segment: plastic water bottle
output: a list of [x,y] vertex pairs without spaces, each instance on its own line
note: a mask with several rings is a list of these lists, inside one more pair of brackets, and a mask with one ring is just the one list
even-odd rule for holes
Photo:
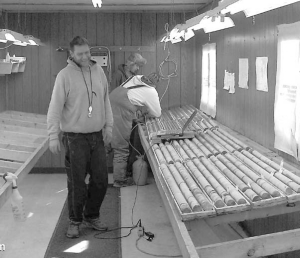
[[13,215],[15,221],[25,221],[26,219],[24,207],[23,200],[23,198],[19,192],[16,182],[16,180],[13,180],[13,184],[12,188],[13,190],[11,198],[11,202]]
[[133,179],[136,185],[142,186],[146,184],[147,183],[148,171],[148,166],[143,156],[137,156],[137,160],[133,163],[132,167],[133,173]]

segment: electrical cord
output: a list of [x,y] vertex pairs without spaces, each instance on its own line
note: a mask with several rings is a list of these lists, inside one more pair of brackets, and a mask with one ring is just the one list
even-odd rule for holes
[[142,237],[138,237],[140,238],[137,238],[135,246],[136,246],[137,250],[145,254],[155,257],[182,257],[182,255],[168,255],[156,254],[150,253],[141,249],[138,245],[139,242]]
[[[138,232],[138,237],[135,244],[137,250],[142,253],[155,257],[169,257],[173,258],[182,257],[182,255],[166,255],[156,254],[150,253],[141,249],[138,245],[138,243],[142,237],[149,241],[153,241],[152,240],[154,236],[153,234],[149,232],[145,232],[144,228],[142,226],[141,220],[140,218],[136,224],[133,223],[134,210],[136,203],[138,195],[138,190],[139,186],[138,183],[140,179],[141,173],[139,173],[139,175],[136,186],[137,186],[136,189],[134,202],[131,213],[131,218],[132,226],[130,227],[119,227],[102,232],[99,232],[94,235],[95,238],[100,239],[120,239],[125,238],[131,235],[133,229],[138,228],[142,230],[142,233]],[[99,237],[99,235],[102,235],[106,233],[115,231],[121,229],[130,229],[129,233],[125,235],[117,237]],[[139,152],[129,141],[129,143],[132,147],[134,149],[144,158],[144,157],[152,147],[154,145],[150,145],[143,155],[142,156]],[[138,126],[138,122],[131,130],[131,132]],[[148,236],[148,240],[144,236],[144,234]],[[144,165],[144,163],[141,168],[142,171]],[[145,126],[144,122],[139,124],[144,124]]]
[[[134,203],[132,208],[132,212],[131,218],[132,226],[128,227],[119,227],[105,231],[96,233],[94,236],[95,238],[100,239],[119,239],[127,237],[131,234],[132,230],[138,227],[138,225],[141,225],[141,220],[140,218],[136,224],[133,223],[133,218],[134,208],[136,203],[138,190],[138,183],[137,185],[136,190]],[[121,229],[130,229],[129,233],[123,236],[117,237],[99,237],[99,235],[105,234],[109,232],[115,231]],[[128,143],[142,156],[144,156],[146,153],[143,155],[140,154],[140,153],[130,142]],[[138,124],[131,129],[131,133],[138,125]],[[139,181],[141,174],[140,172],[138,180],[139,183]],[[148,150],[145,152],[148,152],[149,148]],[[143,169],[143,168],[144,167],[140,168]],[[142,122],[141,124],[143,124]]]
[[[169,45],[168,45],[169,43],[165,41],[164,44],[164,50],[168,49],[167,50],[167,57],[160,63],[159,68],[159,75],[160,75],[162,80],[168,80],[166,88],[162,96],[159,101],[161,102],[163,98],[168,90],[171,78],[176,77],[177,75],[177,64],[174,60],[170,60],[169,58],[171,53],[170,52]],[[165,63],[173,63],[175,67],[174,70],[175,71],[171,73],[166,76],[163,74],[162,69],[162,68]],[[165,29],[167,33],[167,37],[169,34],[169,25],[167,22],[165,25]]]

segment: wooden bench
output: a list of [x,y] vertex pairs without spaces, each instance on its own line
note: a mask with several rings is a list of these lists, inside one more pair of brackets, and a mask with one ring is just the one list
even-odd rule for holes
[[[37,114],[12,111],[7,111],[0,113],[0,176],[7,172],[11,172],[18,176],[18,184],[27,175],[34,166],[38,160],[48,148],[48,140],[47,131],[46,116]],[[12,192],[11,183],[7,182],[7,183],[0,177],[0,209],[9,198]]]
[[[300,249],[300,229],[291,230],[282,232],[253,237],[249,237],[238,224],[238,222],[252,219],[261,218],[300,211],[300,202],[297,202],[287,207],[287,203],[275,206],[249,210],[240,212],[233,214],[225,214],[214,217],[183,222],[179,214],[177,208],[164,180],[162,176],[159,172],[159,168],[156,159],[147,139],[146,127],[139,125],[139,132],[142,144],[146,153],[158,188],[166,210],[173,228],[178,244],[184,258],[215,258],[219,257],[226,258],[257,257],[261,257]],[[279,164],[282,159],[276,154],[241,135],[239,135],[228,128],[222,126],[222,128],[244,142],[246,141],[250,146],[259,151]],[[284,167],[297,174],[297,169],[285,162]]]

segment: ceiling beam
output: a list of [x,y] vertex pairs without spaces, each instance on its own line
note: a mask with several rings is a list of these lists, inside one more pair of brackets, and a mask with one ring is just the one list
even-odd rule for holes
[[64,12],[69,11],[84,12],[88,11],[95,12],[133,12],[131,11],[140,12],[148,11],[163,12],[167,12],[174,11],[172,12],[194,11],[206,5],[203,3],[184,3],[166,4],[162,3],[156,4],[106,4],[100,8],[94,8],[92,4],[84,4],[80,3],[70,4],[53,4],[49,3],[41,4],[30,4],[8,3],[6,4],[0,4],[0,9],[10,12]]

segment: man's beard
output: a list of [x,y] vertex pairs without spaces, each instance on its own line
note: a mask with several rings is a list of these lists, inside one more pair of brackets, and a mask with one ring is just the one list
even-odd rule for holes
[[[79,60],[78,60],[74,57],[73,56],[73,61],[80,67],[88,66],[90,63],[90,62],[91,59],[89,57],[88,60],[83,62]],[[88,65],[83,65],[83,64],[87,64]]]

